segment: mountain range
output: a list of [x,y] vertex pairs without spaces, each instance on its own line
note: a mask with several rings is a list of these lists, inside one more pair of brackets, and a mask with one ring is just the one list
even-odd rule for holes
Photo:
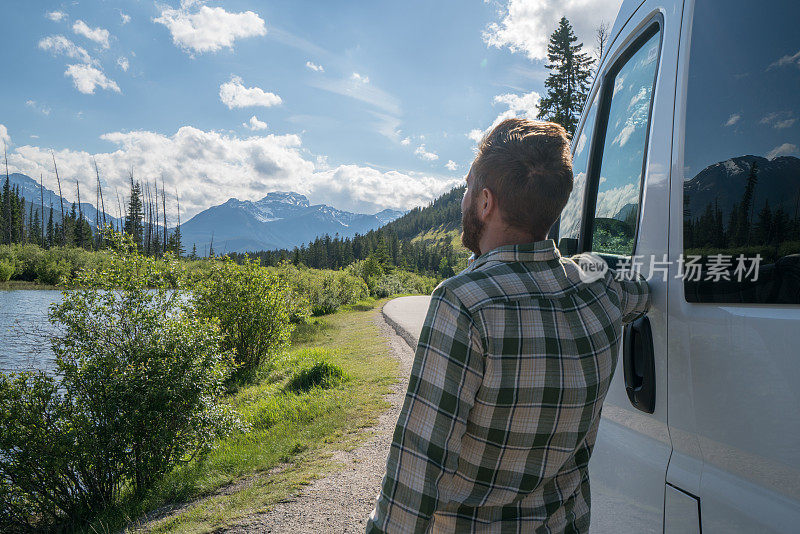
[[307,243],[322,235],[349,237],[376,229],[402,216],[404,212],[387,209],[372,215],[347,212],[324,204],[312,205],[304,195],[294,192],[271,192],[258,201],[239,200],[233,197],[224,203],[202,211],[181,226],[182,241],[188,253],[195,245],[198,255],[206,255],[213,242],[214,253],[257,251],[261,250],[290,249]]
[[689,215],[693,221],[698,219],[709,205],[717,205],[722,213],[724,221],[727,221],[734,204],[741,201],[751,169],[755,163],[757,171],[757,181],[754,189],[753,208],[755,212],[763,208],[766,201],[773,210],[782,207],[790,217],[796,216],[800,197],[800,158],[792,156],[783,156],[772,159],[751,155],[743,155],[707,166],[695,176],[684,183],[684,194]]
[[[43,201],[45,217],[49,210],[50,206],[53,205],[53,218],[55,223],[61,223],[61,197],[54,191],[45,187],[40,190],[39,182],[24,174],[12,172],[9,176],[10,187],[19,187],[20,194],[26,201],[26,218],[31,202],[35,212],[40,213]],[[93,204],[86,202],[81,202],[80,207],[85,219],[89,221],[90,225],[94,228],[97,217],[102,217],[101,212]],[[106,222],[115,226],[119,225],[119,219],[111,216],[109,212],[110,205],[107,205],[106,214]],[[64,213],[70,213],[72,202],[63,198]],[[110,198],[105,200],[110,203]],[[84,190],[84,194],[89,193]]]
[[[324,204],[312,205],[304,195],[294,192],[271,192],[257,202],[232,198],[222,204],[210,207],[181,224],[182,242],[187,253],[195,247],[198,255],[207,255],[213,243],[215,253],[257,251],[261,250],[288,249],[305,244],[322,235],[349,237],[376,229],[402,216],[402,211],[387,209],[372,215],[347,212]],[[45,215],[53,205],[54,222],[61,222],[61,196],[46,187],[41,190],[38,182],[25,174],[14,173],[9,176],[11,187],[19,187],[21,196],[38,212],[41,208],[43,194]],[[80,206],[84,216],[93,228],[98,215],[102,218],[101,212],[91,203],[81,202]],[[106,222],[118,227],[121,219],[113,217],[108,213],[117,203],[106,198]],[[65,213],[71,209],[73,202],[63,199]]]

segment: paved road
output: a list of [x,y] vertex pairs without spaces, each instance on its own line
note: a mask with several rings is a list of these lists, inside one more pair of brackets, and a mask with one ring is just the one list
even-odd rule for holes
[[430,301],[430,296],[411,296],[397,298],[385,304],[383,308],[383,315],[387,323],[392,326],[401,337],[415,350]]

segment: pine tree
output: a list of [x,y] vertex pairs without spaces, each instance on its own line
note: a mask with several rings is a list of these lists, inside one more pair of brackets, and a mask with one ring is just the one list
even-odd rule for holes
[[141,194],[141,187],[139,183],[134,181],[131,174],[131,188],[130,199],[128,205],[128,211],[126,215],[124,229],[125,233],[131,236],[139,249],[143,247],[143,221],[144,215]]
[[737,240],[738,244],[749,245],[750,240],[751,216],[751,208],[753,200],[754,192],[755,187],[758,181],[758,164],[754,161],[751,166],[742,200],[740,206],[740,220],[737,228],[738,232]]
[[579,43],[568,20],[562,16],[557,29],[551,35],[548,47],[548,62],[546,68],[551,71],[544,83],[548,90],[547,94],[540,102],[539,118],[555,122],[562,125],[569,133],[573,134],[589,90],[594,61],[583,49],[583,44]]

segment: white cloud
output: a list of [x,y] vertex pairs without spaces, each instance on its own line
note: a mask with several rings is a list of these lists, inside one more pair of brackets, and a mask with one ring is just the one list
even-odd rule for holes
[[11,144],[11,138],[5,125],[1,124],[0,125],[0,143],[2,143],[6,146],[10,146]]
[[84,64],[73,64],[68,66],[65,75],[71,77],[75,86],[81,93],[88,94],[94,94],[96,87],[103,89],[110,90],[118,93],[121,92],[119,86],[112,80],[107,77],[104,72],[93,66]]
[[66,13],[59,11],[51,11],[53,12],[48,12],[46,13],[46,17],[52,21],[57,22],[59,22],[63,20],[67,17]]
[[333,80],[323,77],[316,78],[310,82],[311,86],[327,91],[356,99],[373,106],[381,110],[387,114],[397,116],[401,114],[401,108],[400,101],[392,95],[376,87],[372,84],[368,83],[368,78],[364,77],[358,78],[352,76],[348,78]]
[[595,31],[601,21],[611,24],[615,19],[622,0],[508,0],[501,14],[502,20],[489,24],[483,33],[483,38],[487,45],[499,48],[507,47],[513,52],[521,52],[533,60],[545,60],[549,38],[557,27],[559,19],[564,16],[571,22],[578,40],[588,47],[595,47]]
[[729,127],[735,125],[741,119],[741,115],[737,113],[732,113],[729,117],[725,123],[724,126]]
[[34,100],[26,100],[26,106],[27,106],[45,115],[49,115],[51,110],[45,105],[41,104]]
[[237,76],[232,76],[230,81],[223,83],[220,87],[219,95],[221,101],[230,109],[258,106],[269,107],[281,104],[282,100],[279,96],[273,93],[267,92],[258,87],[252,87],[248,88],[244,86],[242,78]]
[[316,64],[310,61],[307,61],[305,66],[311,70],[318,72],[324,72],[324,68],[322,65]]
[[314,173],[308,196],[313,203],[324,203],[349,211],[365,213],[374,213],[388,207],[407,209],[418,206],[423,206],[460,183],[462,179],[439,178],[413,173],[403,173],[395,171],[383,172],[372,168],[353,165],[341,165],[333,170]]
[[175,44],[188,52],[202,53],[207,52],[214,52],[224,48],[232,49],[236,39],[266,35],[267,31],[265,21],[257,14],[251,11],[235,13],[226,11],[220,7],[212,8],[192,0],[182,0],[180,8],[174,9],[168,6],[163,6],[159,17],[152,19],[156,23],[163,24],[169,31]]
[[799,154],[798,146],[793,144],[788,143],[784,143],[772,149],[766,156],[767,158],[771,160],[781,156],[787,156],[797,154]]
[[54,35],[43,38],[39,41],[38,46],[41,50],[49,51],[55,55],[64,55],[72,59],[78,60],[88,64],[96,63],[84,48],[76,45],[70,40],[62,35]]
[[520,95],[509,93],[495,96],[493,100],[493,105],[500,104],[507,106],[507,109],[498,115],[489,127],[484,130],[478,129],[474,129],[467,133],[467,137],[477,144],[481,141],[483,137],[504,120],[511,118],[525,118],[531,120],[536,120],[539,110],[540,95],[534,91]]
[[638,187],[640,182],[638,180],[634,183],[629,183],[619,187],[599,192],[597,198],[596,217],[611,218],[618,214],[622,208],[631,203],[638,203],[639,195]]
[[456,171],[458,168],[458,164],[452,160],[449,160],[445,165],[446,168],[451,171]]
[[770,68],[776,67],[780,67],[793,64],[800,67],[800,50],[798,52],[792,55],[786,55],[778,59],[777,61],[770,65]]
[[124,25],[130,22],[131,18],[129,15],[123,12],[120,12],[121,22]]
[[74,33],[84,37],[96,43],[105,49],[109,49],[109,42],[110,34],[108,30],[99,27],[95,28],[90,28],[83,20],[77,20],[72,27]]
[[[628,112],[626,115],[625,123],[614,138],[611,144],[616,144],[621,147],[624,147],[636,131],[641,128],[646,127],[650,106],[650,96],[653,88],[649,87],[642,88],[637,94],[632,96],[628,106]],[[615,129],[620,127],[617,122],[610,130],[612,134]]]
[[761,119],[760,123],[771,126],[776,129],[782,129],[792,127],[796,121],[796,118],[792,118],[792,111],[784,111],[780,112],[771,112]]
[[[508,105],[508,112],[513,112],[515,117],[522,116],[531,120],[535,119],[539,111],[539,107],[540,95],[536,92],[519,95],[515,94],[508,94],[498,95],[494,97],[494,104],[501,103]],[[502,122],[497,120],[497,123]]]
[[[217,205],[232,197],[252,200],[261,199],[267,192],[292,190],[309,196],[313,203],[323,202],[345,210],[372,213],[388,207],[407,209],[426,204],[459,183],[460,179],[394,171],[383,171],[356,165],[343,165],[328,170],[324,159],[316,158],[317,164],[304,158],[300,138],[296,135],[271,135],[240,137],[184,126],[171,136],[148,131],[114,132],[103,135],[102,139],[113,144],[112,150],[95,154],[83,151],[62,150],[54,152],[62,180],[79,180],[81,186],[93,191],[95,177],[86,170],[92,168],[92,156],[97,159],[108,194],[113,195],[115,187],[121,194],[128,194],[128,171],[133,167],[135,176],[144,177],[164,176],[167,191],[180,190],[183,221],[211,205]],[[55,186],[49,149],[27,144],[9,153],[9,165],[12,170],[35,176],[44,173],[46,185]],[[0,138],[8,137],[5,128],[0,124]]]
[[405,138],[401,140],[401,145],[406,146],[410,145],[411,141],[412,140],[408,137]]
[[476,144],[480,142],[483,138],[486,132],[480,129],[473,129],[465,135]]
[[422,144],[415,149],[414,154],[423,159],[429,161],[434,161],[440,157],[435,153],[427,151],[424,144]]
[[354,81],[360,82],[368,85],[369,81],[369,77],[368,76],[364,76],[354,71],[351,77]]
[[129,61],[126,57],[122,56],[117,59],[117,64],[123,71],[127,72],[129,68]]
[[254,114],[248,122],[241,124],[245,127],[253,131],[261,130],[265,130],[269,127],[267,123],[259,120]]

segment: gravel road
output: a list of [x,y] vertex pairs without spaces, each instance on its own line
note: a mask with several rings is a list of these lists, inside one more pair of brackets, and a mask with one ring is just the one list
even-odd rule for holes
[[304,488],[301,493],[282,502],[268,512],[251,516],[234,526],[219,532],[242,533],[326,533],[336,534],[364,532],[368,516],[374,506],[383,474],[393,431],[401,408],[413,360],[414,353],[407,343],[387,324],[379,312],[375,319],[383,336],[389,339],[393,354],[400,362],[400,375],[402,379],[387,397],[392,407],[381,415],[377,425],[373,427],[374,435],[353,451],[338,451],[331,460],[345,467],[313,482]]

